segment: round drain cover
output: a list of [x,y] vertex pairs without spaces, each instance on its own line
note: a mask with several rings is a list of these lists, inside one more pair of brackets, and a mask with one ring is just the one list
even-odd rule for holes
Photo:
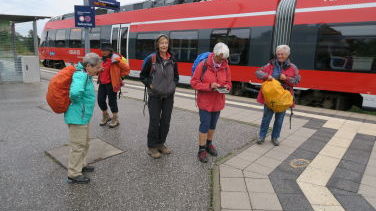
[[310,161],[305,159],[295,159],[290,162],[290,166],[294,168],[301,168],[305,167],[309,165]]

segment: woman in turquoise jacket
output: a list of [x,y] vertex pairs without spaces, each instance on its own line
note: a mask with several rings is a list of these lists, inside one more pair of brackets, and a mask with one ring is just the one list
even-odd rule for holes
[[97,75],[102,68],[101,63],[101,59],[96,53],[87,53],[83,59],[83,62],[78,64],[76,67],[76,71],[73,75],[69,95],[71,103],[64,115],[65,123],[68,124],[71,149],[69,157],[68,170],[68,183],[78,183],[85,184],[90,182],[90,179],[82,174],[82,172],[93,172],[95,167],[87,166],[86,157],[89,147],[89,123],[92,117],[96,98],[92,76]]

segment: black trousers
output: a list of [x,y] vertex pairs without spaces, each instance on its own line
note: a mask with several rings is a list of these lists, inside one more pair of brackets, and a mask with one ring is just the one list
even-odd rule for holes
[[149,95],[148,105],[149,115],[149,119],[148,140],[147,144],[149,148],[154,148],[163,145],[166,141],[167,136],[169,131],[171,116],[173,108],[174,99],[174,95],[164,98],[158,97],[160,96],[155,96]]
[[113,88],[111,83],[107,84],[99,84],[97,100],[99,106],[102,111],[106,111],[108,107],[107,108],[107,103],[106,101],[108,96],[109,105],[112,113],[118,113],[117,98],[117,93],[113,91]]

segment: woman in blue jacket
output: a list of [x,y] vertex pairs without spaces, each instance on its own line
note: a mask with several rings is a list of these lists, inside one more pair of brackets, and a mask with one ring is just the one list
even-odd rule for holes
[[92,76],[97,75],[102,68],[101,63],[101,59],[96,53],[87,53],[83,59],[83,62],[78,64],[76,67],[76,71],[73,75],[69,95],[71,103],[64,115],[65,123],[68,124],[71,149],[69,157],[68,170],[68,183],[76,183],[85,184],[90,182],[90,179],[82,174],[82,172],[93,172],[95,167],[87,166],[86,157],[89,147],[89,123],[92,117],[96,98]]

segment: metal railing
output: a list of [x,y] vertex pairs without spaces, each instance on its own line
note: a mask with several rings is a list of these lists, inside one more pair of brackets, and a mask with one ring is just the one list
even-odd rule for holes
[[21,56],[30,55],[35,55],[34,42],[33,35],[34,35],[32,22],[27,22],[30,23],[30,28],[26,23],[19,24],[9,21],[0,21],[0,82],[15,81],[22,81],[23,79],[21,63]]

